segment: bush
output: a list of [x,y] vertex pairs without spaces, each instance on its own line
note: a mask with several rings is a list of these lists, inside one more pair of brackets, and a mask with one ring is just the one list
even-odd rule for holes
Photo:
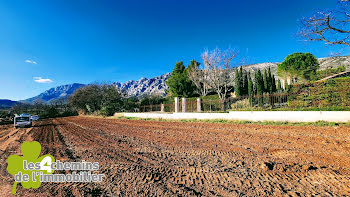
[[234,110],[245,109],[249,109],[250,107],[250,103],[248,98],[246,99],[240,100],[232,104],[231,105],[231,109]]
[[104,116],[112,116],[116,112],[122,111],[124,106],[122,97],[117,88],[113,85],[90,85],[81,88],[77,90],[74,94],[69,97],[68,101],[69,105],[73,107],[78,111],[82,111],[85,113],[99,113]]
[[345,66],[339,66],[341,67],[333,68],[328,68],[324,70],[317,71],[317,72],[315,80],[319,80],[329,76],[343,72],[346,70]]

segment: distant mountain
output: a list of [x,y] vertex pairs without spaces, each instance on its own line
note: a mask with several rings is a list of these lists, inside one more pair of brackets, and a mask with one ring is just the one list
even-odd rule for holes
[[[160,76],[148,79],[143,77],[140,80],[134,81],[133,80],[122,83],[117,82],[113,83],[121,92],[129,97],[136,97],[150,95],[158,95],[165,96],[168,88],[165,84],[165,80],[166,81],[170,75],[170,73],[167,73]],[[76,90],[87,85],[84,84],[75,83],[73,84],[63,85],[52,88],[36,96],[25,100],[19,101],[25,103],[32,103],[37,100],[48,103],[52,103],[60,99],[66,101],[69,95],[73,94],[75,90]]]
[[47,103],[51,103],[60,99],[65,100],[67,99],[69,95],[73,94],[75,90],[79,89],[81,87],[85,86],[84,84],[74,83],[72,84],[64,85],[55,87],[45,91],[37,96],[24,100],[23,100],[19,102],[28,103],[32,103],[37,100],[38,101],[46,102]]
[[340,66],[345,66],[347,72],[348,71],[350,70],[350,56],[339,56],[337,57],[319,58],[318,60],[320,64],[320,70],[326,69],[329,68],[336,68]]
[[[166,73],[157,77],[151,78],[142,78],[136,81],[132,80],[122,83],[117,82],[111,83],[120,89],[119,90],[128,97],[140,97],[148,95],[158,95],[165,96],[168,88],[164,82],[170,77],[170,73]],[[21,101],[22,102],[32,103],[36,100],[40,100],[49,103],[51,103],[60,99],[66,100],[70,94],[73,94],[75,90],[86,85],[84,84],[75,83],[73,84],[64,85],[52,88],[34,97]],[[320,64],[320,70],[328,68],[334,68],[345,65],[346,70],[350,70],[350,56],[344,56],[342,57],[337,57],[319,58],[318,60]],[[248,65],[243,66],[244,69],[251,71],[252,74],[258,69],[262,70],[266,69],[270,67],[273,74],[277,77],[277,67],[278,63],[260,63],[256,64]],[[232,77],[234,74],[232,72]]]
[[17,101],[14,101],[6,99],[0,99],[0,109],[6,109],[11,108],[15,103],[16,105]]
[[116,83],[112,83],[117,86],[121,92],[125,94],[129,97],[137,97],[149,95],[159,95],[164,96],[166,95],[166,91],[168,88],[165,83],[166,80],[170,77],[170,73],[167,73],[160,76],[148,79],[143,77],[137,81],[131,80],[124,83],[114,82]]

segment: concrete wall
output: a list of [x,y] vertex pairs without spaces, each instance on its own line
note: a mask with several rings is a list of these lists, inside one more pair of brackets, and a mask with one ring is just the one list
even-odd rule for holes
[[228,113],[124,113],[124,117],[152,118],[173,119],[216,119],[237,120],[260,121],[278,121],[301,122],[314,122],[318,121],[339,122],[346,122],[350,121],[350,111],[231,111]]
[[234,120],[240,120],[263,121],[278,121],[301,122],[314,122],[318,121],[337,122],[346,122],[350,121],[350,111],[250,111],[244,111],[238,112],[230,111],[230,118]]

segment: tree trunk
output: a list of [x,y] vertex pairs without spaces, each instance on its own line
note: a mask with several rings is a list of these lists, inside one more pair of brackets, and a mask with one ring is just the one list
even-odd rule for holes
[[222,111],[224,111],[225,113],[226,109],[225,105],[226,103],[226,99],[222,99],[224,100],[221,100],[222,104]]

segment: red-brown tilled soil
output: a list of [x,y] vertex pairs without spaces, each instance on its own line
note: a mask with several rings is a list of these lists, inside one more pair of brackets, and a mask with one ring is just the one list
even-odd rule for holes
[[[228,124],[167,122],[148,121],[83,117],[70,117],[38,121],[33,128],[14,129],[11,125],[0,126],[0,196],[9,196],[14,179],[6,170],[8,156],[12,154],[20,154],[20,144],[24,141],[36,140],[42,144],[42,154],[52,154],[56,160],[65,161],[87,161],[100,163],[100,168],[98,172],[106,175],[102,183],[43,183],[39,189],[23,189],[19,183],[17,187],[17,196],[180,196],[313,196],[350,196],[350,127],[277,126],[246,125]],[[55,173],[72,173],[56,171]]]

